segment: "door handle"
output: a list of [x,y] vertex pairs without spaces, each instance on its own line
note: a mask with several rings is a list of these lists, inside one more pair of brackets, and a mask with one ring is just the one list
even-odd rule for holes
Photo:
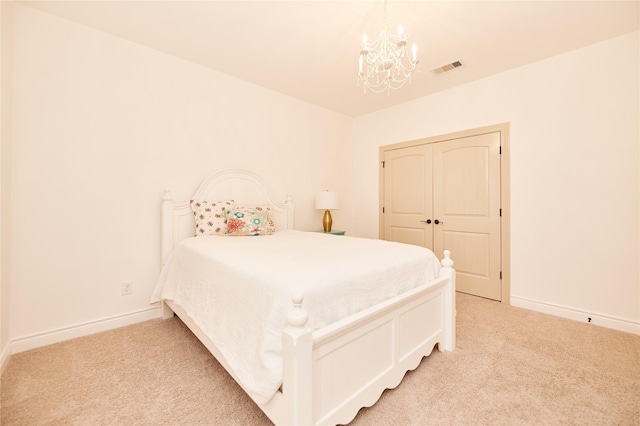
[[437,219],[433,222],[437,225],[439,224],[443,224],[443,222],[442,222]]
[[431,224],[432,220],[431,222],[431,219],[426,219],[428,220],[421,220],[420,222],[422,223]]

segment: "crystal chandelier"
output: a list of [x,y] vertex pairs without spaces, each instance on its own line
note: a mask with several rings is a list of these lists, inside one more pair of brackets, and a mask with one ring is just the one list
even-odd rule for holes
[[413,44],[410,58],[407,49],[407,43],[408,35],[403,33],[403,28],[399,26],[397,35],[389,33],[387,29],[387,1],[384,0],[384,23],[379,35],[372,43],[368,43],[366,33],[362,38],[362,49],[359,56],[358,86],[362,80],[365,94],[367,89],[375,93],[387,92],[388,96],[391,89],[400,89],[407,81],[411,82],[411,74],[419,63],[416,56],[417,50],[415,43]]

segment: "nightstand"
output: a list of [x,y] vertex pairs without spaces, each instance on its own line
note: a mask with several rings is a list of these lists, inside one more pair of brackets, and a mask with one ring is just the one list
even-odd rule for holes
[[[331,230],[333,231],[325,232],[327,233],[325,234],[340,235],[345,235],[346,231],[336,230]],[[324,231],[317,231],[315,232],[325,233]]]

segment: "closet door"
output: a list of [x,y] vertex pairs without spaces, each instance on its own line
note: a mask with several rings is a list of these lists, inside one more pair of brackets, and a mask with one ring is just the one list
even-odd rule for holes
[[439,253],[446,249],[451,251],[457,273],[457,290],[463,292],[501,301],[501,281],[500,277],[501,263],[500,182],[500,133],[494,132],[433,144],[433,160],[434,252]]
[[502,299],[501,258],[500,131],[413,146],[394,148],[382,151],[384,164],[382,181],[383,191],[382,239],[417,245],[431,249],[441,259],[445,249],[450,251],[457,274],[456,290],[496,300]]
[[416,146],[386,151],[384,153],[384,178],[383,182],[384,201],[383,206],[384,210],[383,239],[426,247],[433,250],[432,191],[432,149],[430,145],[426,144]]

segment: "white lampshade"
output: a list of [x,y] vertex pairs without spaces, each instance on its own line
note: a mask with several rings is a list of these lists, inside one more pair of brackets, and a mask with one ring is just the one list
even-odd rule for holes
[[338,203],[338,196],[336,192],[326,190],[328,191],[321,191],[316,194],[315,203],[316,209],[325,210],[333,210],[338,209],[339,204]]

